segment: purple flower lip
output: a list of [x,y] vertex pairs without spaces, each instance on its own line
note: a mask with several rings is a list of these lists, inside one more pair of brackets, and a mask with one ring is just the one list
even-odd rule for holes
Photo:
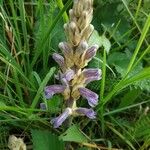
[[83,72],[83,74],[86,79],[86,84],[90,83],[91,82],[96,80],[100,80],[101,78],[101,74],[102,74],[100,69],[84,69]]
[[90,47],[86,52],[84,57],[86,61],[87,60],[92,59],[96,54],[96,52],[98,48],[97,44],[96,46],[95,44],[94,46]]
[[69,46],[67,42],[63,42],[59,43],[58,47],[61,49],[64,55],[69,56],[72,51],[71,47]]
[[70,69],[71,70],[69,70],[64,74],[64,78],[68,81],[71,81],[73,78],[75,74],[75,72],[74,71]]
[[57,128],[62,125],[62,124],[72,113],[72,109],[70,108],[66,108],[64,112],[57,117],[51,120],[51,124],[53,124],[54,128]]
[[59,72],[58,75],[55,76],[55,78],[61,81],[63,85],[68,86],[69,84],[69,80],[70,82],[73,78],[75,74],[76,73],[72,70],[70,69],[65,72],[66,73]]
[[53,95],[57,93],[61,93],[64,92],[65,88],[66,90],[66,86],[60,85],[53,85],[45,87],[45,91],[44,89],[46,99],[50,99]]
[[79,91],[82,96],[83,97],[87,99],[88,100],[88,104],[92,107],[95,107],[98,103],[98,95],[90,90],[86,88],[79,88]]
[[96,117],[96,112],[92,109],[84,108],[78,107],[80,108],[76,108],[74,111],[80,115],[84,115],[91,119],[95,119]]
[[54,60],[58,63],[60,67],[64,65],[64,58],[60,55],[56,53],[55,52],[52,56]]

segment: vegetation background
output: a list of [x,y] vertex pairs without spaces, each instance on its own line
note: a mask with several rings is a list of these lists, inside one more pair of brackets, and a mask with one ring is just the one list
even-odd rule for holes
[[[101,81],[94,82],[89,85],[92,90],[100,94],[100,99],[99,104],[96,109],[98,115],[96,120],[92,121],[83,117],[74,118],[73,125],[66,130],[63,126],[57,130],[53,128],[49,122],[49,120],[60,112],[63,101],[61,96],[56,96],[50,101],[46,101],[42,91],[47,84],[52,84],[56,82],[54,75],[58,69],[51,57],[53,52],[61,52],[58,48],[58,43],[65,40],[63,24],[68,21],[68,11],[72,6],[72,0],[2,0],[0,2],[0,149],[4,150],[8,149],[8,141],[9,135],[14,135],[22,138],[26,144],[28,149],[43,150],[48,150],[52,148],[55,150],[63,150],[66,142],[71,142],[72,148],[77,150],[104,149],[145,150],[150,149],[150,56],[150,34],[149,30],[150,24],[150,0],[94,0],[94,13],[92,25],[96,28],[90,39],[91,43],[103,44],[102,45],[93,61],[88,65],[102,69],[103,76]],[[45,111],[40,110],[39,104],[42,102],[47,103],[48,109]]]

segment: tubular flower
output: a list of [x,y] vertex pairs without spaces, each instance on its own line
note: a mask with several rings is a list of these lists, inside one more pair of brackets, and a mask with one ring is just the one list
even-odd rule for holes
[[69,116],[70,115],[72,114],[72,109],[70,108],[66,108],[64,112],[59,116],[51,120],[51,122],[54,126],[54,128],[58,128],[61,124],[62,126],[62,124]]
[[[62,56],[56,53],[54,53],[52,57],[56,61],[60,68],[59,72],[56,76],[56,79],[60,81],[61,85],[53,85],[45,87],[45,98],[50,99],[55,94],[62,94],[64,98],[65,102],[64,104],[66,108],[62,114],[55,118],[51,120],[51,122],[55,128],[59,127],[69,116],[80,115],[84,115],[91,119],[96,119],[96,114],[93,109],[77,107],[76,102],[81,96],[86,99],[90,107],[95,107],[98,103],[99,98],[97,94],[90,90],[85,88],[87,84],[93,81],[101,79],[101,70],[97,68],[84,69],[96,54],[98,47],[97,45],[89,46],[88,43],[89,38],[94,30],[94,26],[90,24],[92,20],[93,14],[93,0],[74,0],[73,8],[69,11],[69,15],[70,19],[68,23],[64,24],[64,29],[67,37],[67,41],[60,42],[58,46],[61,50]],[[46,109],[42,103],[41,108]]]

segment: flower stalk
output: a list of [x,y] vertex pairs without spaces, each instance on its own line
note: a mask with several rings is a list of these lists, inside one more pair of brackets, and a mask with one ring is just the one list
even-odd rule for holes
[[[62,94],[65,102],[64,101],[65,108],[62,114],[55,118],[50,121],[54,126],[54,128],[58,128],[64,121],[72,116],[86,116],[91,119],[96,119],[96,114],[93,109],[98,103],[99,96],[92,91],[86,88],[87,84],[93,81],[101,79],[101,70],[97,68],[85,68],[95,55],[98,49],[98,45],[88,46],[88,40],[92,33],[94,29],[93,25],[91,23],[93,15],[93,0],[74,0],[73,8],[69,12],[69,17],[70,19],[68,23],[64,24],[64,29],[67,37],[67,41],[61,42],[58,45],[61,50],[63,55],[55,53],[53,54],[53,58],[57,63],[59,65],[60,69],[56,77],[61,83],[58,85],[52,85],[45,87],[45,96],[48,100],[55,94]],[[78,107],[76,102],[80,99],[81,95],[85,99],[87,99],[87,102],[92,108],[84,108]],[[42,107],[44,107],[43,105],[42,103]]]

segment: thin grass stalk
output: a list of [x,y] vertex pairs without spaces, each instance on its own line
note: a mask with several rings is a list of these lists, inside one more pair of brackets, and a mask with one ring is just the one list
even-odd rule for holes
[[[64,5],[62,0],[56,0],[57,2],[57,4],[61,11],[64,7]],[[68,22],[69,18],[66,12],[66,10],[63,15],[64,22]]]
[[60,19],[62,15],[67,9],[71,4],[72,2],[72,0],[68,0],[64,7],[63,8],[56,17],[53,22],[50,26],[45,34],[45,35],[41,41],[38,47],[37,48],[36,52],[31,63],[31,67],[33,67],[35,64],[43,49],[43,47],[46,42],[47,41],[50,34],[54,28],[57,23]]

